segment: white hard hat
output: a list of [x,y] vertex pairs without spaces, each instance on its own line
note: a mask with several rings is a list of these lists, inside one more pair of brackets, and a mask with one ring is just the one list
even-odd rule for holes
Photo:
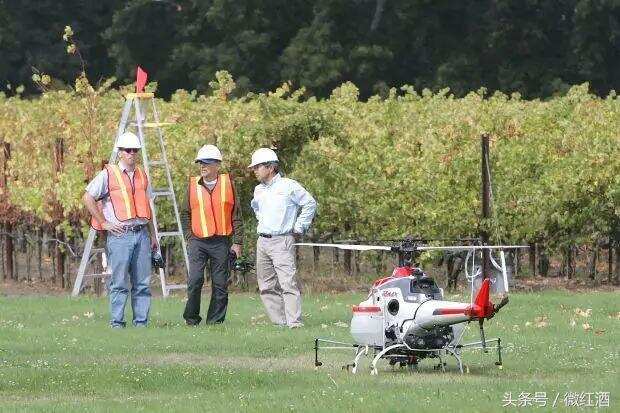
[[195,162],[206,160],[213,160],[222,161],[222,156],[220,150],[216,146],[212,145],[203,145],[199,150],[196,157]]
[[279,162],[278,158],[276,154],[272,149],[266,148],[260,148],[252,154],[251,163],[248,167],[251,168],[257,165],[268,162]]
[[134,133],[130,132],[125,132],[119,136],[116,143],[116,148],[135,148],[140,149],[142,146],[138,137]]

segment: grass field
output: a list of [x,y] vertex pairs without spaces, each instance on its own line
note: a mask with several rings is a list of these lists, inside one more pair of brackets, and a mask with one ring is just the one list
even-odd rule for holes
[[[547,291],[533,294],[513,294],[509,305],[494,319],[487,322],[487,337],[501,336],[505,346],[503,370],[494,366],[495,354],[469,353],[463,358],[469,373],[459,374],[453,361],[448,359],[448,373],[434,372],[431,361],[423,361],[418,372],[393,371],[382,361],[378,376],[370,376],[367,360],[356,376],[341,370],[341,366],[351,360],[351,353],[325,355],[325,365],[317,370],[313,364],[313,338],[317,336],[349,341],[350,305],[361,301],[362,294],[307,296],[304,302],[305,328],[296,330],[280,329],[267,323],[257,295],[231,295],[228,318],[225,325],[193,328],[183,326],[180,317],[184,303],[180,297],[154,299],[150,327],[143,329],[110,330],[107,325],[107,303],[105,298],[21,297],[0,297],[0,411],[199,411],[438,411],[473,411],[488,412],[502,410],[508,391],[516,402],[520,393],[545,392],[546,407],[506,407],[505,410],[576,411],[578,407],[567,407],[563,397],[569,392],[583,393],[609,392],[609,411],[620,411],[619,349],[620,295],[616,292],[573,293],[562,291]],[[469,338],[477,339],[477,328],[470,328]],[[592,394],[591,405],[596,402],[596,394]],[[556,407],[551,407],[557,395]]]

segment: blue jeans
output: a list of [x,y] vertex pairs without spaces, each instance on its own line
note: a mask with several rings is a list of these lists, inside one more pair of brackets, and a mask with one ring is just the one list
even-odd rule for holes
[[133,313],[133,326],[147,326],[151,298],[150,286],[151,260],[150,239],[147,229],[143,228],[139,233],[129,231],[118,237],[108,232],[106,246],[108,260],[112,275],[108,285],[111,317],[110,324],[114,327],[125,327],[124,314],[125,306],[129,290],[129,285],[131,281],[131,302]]

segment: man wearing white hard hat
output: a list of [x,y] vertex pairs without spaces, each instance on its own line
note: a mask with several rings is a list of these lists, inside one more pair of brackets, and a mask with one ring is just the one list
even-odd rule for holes
[[106,166],[88,185],[83,200],[92,216],[91,224],[95,229],[107,232],[106,243],[106,251],[112,274],[109,284],[110,324],[113,328],[125,328],[124,311],[129,293],[133,312],[133,325],[139,327],[147,326],[151,300],[150,284],[151,266],[151,252],[158,249],[158,245],[151,219],[152,215],[150,201],[153,197],[148,177],[136,162],[142,145],[138,137],[129,131],[118,136],[116,143],[119,160],[118,164]]
[[297,278],[294,245],[296,236],[300,236],[308,230],[316,210],[316,200],[296,181],[282,176],[279,172],[279,160],[275,152],[268,148],[260,148],[254,152],[249,166],[254,172],[259,183],[255,188],[251,206],[258,220],[257,229],[256,271],[260,295],[269,317],[274,324],[295,328],[303,326],[301,307],[301,294]]
[[209,308],[206,317],[206,324],[222,323],[225,319],[228,301],[228,281],[230,273],[229,257],[231,253],[240,258],[243,239],[243,224],[237,195],[231,176],[225,173],[220,174],[222,155],[219,149],[213,145],[204,145],[198,152],[195,161],[200,167],[200,175],[190,177],[185,206],[181,213],[182,220],[189,240],[188,251],[189,266],[188,297],[183,315],[187,325],[198,325],[202,319],[200,315],[201,292],[204,281],[204,272],[208,262],[212,284],[212,290]]

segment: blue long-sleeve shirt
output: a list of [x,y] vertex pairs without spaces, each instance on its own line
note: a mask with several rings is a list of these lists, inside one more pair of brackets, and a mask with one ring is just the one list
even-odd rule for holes
[[309,227],[316,212],[316,202],[312,195],[307,191],[296,181],[276,174],[268,184],[259,184],[255,188],[251,206],[258,220],[257,233],[276,235],[295,233],[304,234]]

